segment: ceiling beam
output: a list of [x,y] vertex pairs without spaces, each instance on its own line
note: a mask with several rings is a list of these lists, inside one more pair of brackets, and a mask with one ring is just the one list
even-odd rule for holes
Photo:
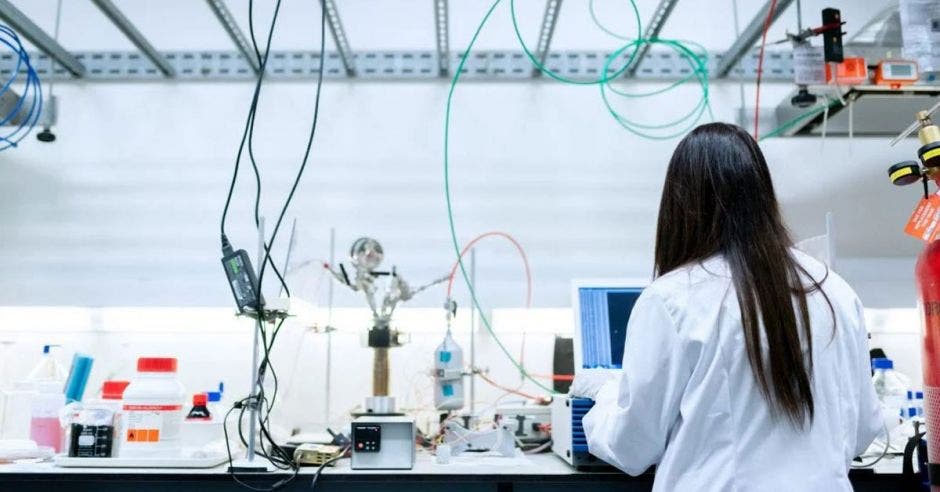
[[[657,39],[662,29],[679,0],[661,0],[654,13],[643,34],[645,39]],[[629,77],[634,75],[645,58],[651,47],[651,43],[643,43],[639,48],[636,54],[626,72]]]
[[67,50],[34,23],[30,19],[7,0],[0,0],[0,18],[10,25],[13,30],[21,35],[43,52],[61,65],[75,77],[82,77],[86,70],[83,64]]
[[449,36],[449,23],[448,0],[434,0],[434,8],[436,39],[436,44],[440,76],[444,77],[448,76],[450,61]]
[[120,10],[109,0],[91,0],[104,14],[166,77],[175,77],[175,70],[167,61]]
[[255,54],[253,49],[239,27],[233,16],[226,6],[223,0],[207,0],[208,5],[223,27],[247,63],[257,76],[260,71],[260,65]]
[[776,5],[773,11],[768,26],[773,24],[794,0],[768,0],[741,33],[738,38],[722,57],[713,75],[718,78],[725,78],[734,67],[751,49],[761,36],[768,19],[768,13],[775,1]]
[[346,34],[339,16],[339,13],[334,0],[322,0],[322,4],[326,14],[329,27],[334,40],[335,46],[348,76],[356,76],[356,71],[354,54],[350,48]]
[[[539,37],[535,52],[536,58],[543,67],[548,56],[558,17],[562,2],[562,0],[546,0],[546,4],[541,27],[539,33]],[[533,76],[537,76],[541,75],[541,71],[537,67],[533,72]]]

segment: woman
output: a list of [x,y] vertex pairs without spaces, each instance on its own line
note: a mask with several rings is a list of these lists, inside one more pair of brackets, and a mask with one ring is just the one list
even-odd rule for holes
[[622,378],[605,382],[578,379],[571,394],[595,398],[596,404],[583,421],[591,453],[634,476],[656,464],[654,491],[823,491],[852,490],[847,476],[852,459],[864,451],[883,427],[879,404],[871,384],[867,340],[861,304],[852,289],[824,265],[795,250],[781,217],[766,162],[755,140],[737,126],[716,123],[699,126],[679,144],[669,164],[659,214],[655,253],[656,278],[635,304],[627,330]]

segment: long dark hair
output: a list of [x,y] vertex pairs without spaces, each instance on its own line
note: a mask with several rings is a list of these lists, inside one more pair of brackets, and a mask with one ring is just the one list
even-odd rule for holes
[[[740,308],[748,358],[759,389],[775,414],[781,414],[800,429],[814,418],[814,402],[811,381],[813,364],[811,328],[806,295],[822,287],[794,258],[790,249],[793,243],[781,217],[768,167],[756,141],[740,127],[723,123],[712,123],[697,127],[679,143],[669,163],[659,212],[655,252],[656,275],[661,276],[677,268],[721,254],[728,263]],[[762,331],[766,336],[766,351],[762,342]]]

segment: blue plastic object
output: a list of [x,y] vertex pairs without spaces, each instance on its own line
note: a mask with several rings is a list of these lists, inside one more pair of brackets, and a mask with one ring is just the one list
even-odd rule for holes
[[93,358],[89,356],[81,354],[74,355],[70,371],[66,381],[65,394],[67,403],[81,401],[83,397],[93,364]]
[[583,419],[595,404],[593,400],[582,398],[571,398],[572,420],[571,426],[572,432],[572,453],[587,453],[589,452],[586,434],[583,427]]
[[876,358],[871,360],[872,368],[876,370],[879,369],[892,369],[894,368],[892,359],[882,358]]

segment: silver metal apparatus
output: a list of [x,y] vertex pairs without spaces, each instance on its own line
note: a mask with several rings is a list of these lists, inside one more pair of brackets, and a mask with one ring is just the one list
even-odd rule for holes
[[[417,294],[430,287],[446,281],[448,276],[442,277],[420,287],[412,288],[399,274],[394,266],[388,271],[378,270],[384,259],[384,250],[377,240],[367,237],[363,237],[356,240],[350,248],[349,259],[356,271],[351,278],[344,264],[338,264],[338,270],[332,265],[326,265],[334,278],[354,291],[363,293],[367,303],[373,314],[373,323],[368,332],[367,345],[374,349],[372,397],[366,400],[366,413],[387,414],[395,413],[394,399],[389,396],[389,366],[388,349],[402,345],[403,341],[402,333],[390,327],[392,316],[398,305],[411,299]],[[379,281],[383,277],[387,279],[383,287]],[[381,291],[381,300],[377,297]]]
[[500,422],[493,428],[481,430],[469,430],[456,421],[449,421],[444,424],[444,443],[450,446],[452,455],[458,455],[464,452],[492,452],[504,457],[511,457],[516,455],[516,442],[513,432],[513,423],[506,421]]
[[352,447],[351,469],[412,469],[415,461],[415,428],[414,419],[406,417],[390,417],[364,416],[354,420],[351,427]]

